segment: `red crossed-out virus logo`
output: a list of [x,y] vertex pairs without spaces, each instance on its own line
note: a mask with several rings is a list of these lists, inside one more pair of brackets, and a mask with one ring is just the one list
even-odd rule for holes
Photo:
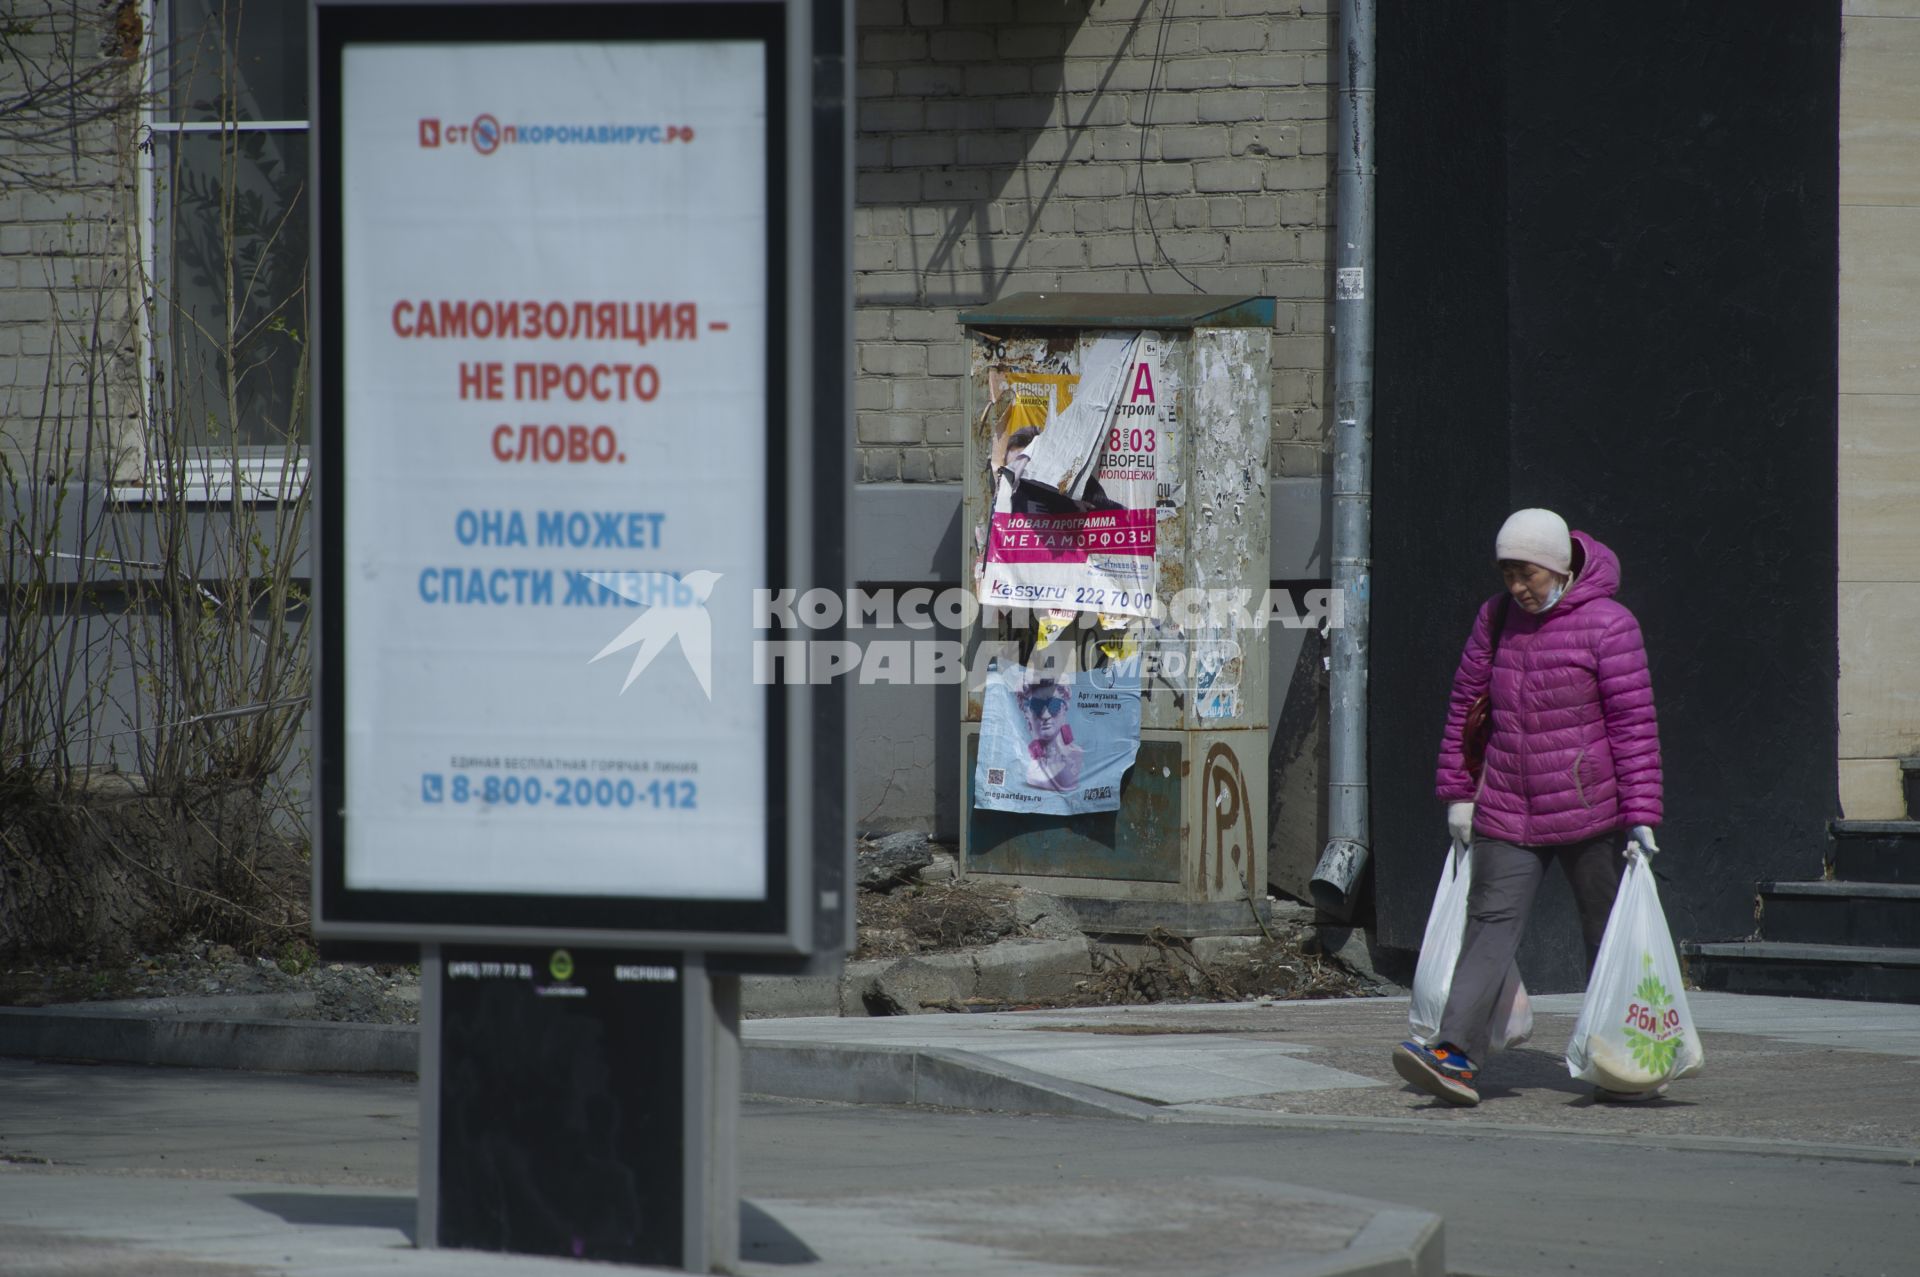
[[484,155],[489,155],[495,152],[501,144],[502,130],[498,120],[490,114],[483,114],[475,118],[470,130],[470,134],[475,150]]

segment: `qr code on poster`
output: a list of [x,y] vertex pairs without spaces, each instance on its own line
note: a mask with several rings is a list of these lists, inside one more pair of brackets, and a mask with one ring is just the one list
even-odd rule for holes
[[1005,784],[1006,772],[1005,768],[988,768],[986,772],[987,784],[996,786]]

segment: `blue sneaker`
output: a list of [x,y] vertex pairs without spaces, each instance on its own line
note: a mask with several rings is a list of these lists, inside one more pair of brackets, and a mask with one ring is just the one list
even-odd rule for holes
[[1412,1040],[1400,1044],[1392,1054],[1395,1071],[1408,1082],[1447,1103],[1459,1106],[1477,1106],[1480,1098],[1474,1084],[1477,1072],[1468,1056],[1449,1043],[1437,1043],[1430,1048]]

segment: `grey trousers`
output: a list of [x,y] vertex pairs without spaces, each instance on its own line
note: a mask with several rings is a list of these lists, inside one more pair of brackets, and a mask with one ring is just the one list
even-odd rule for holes
[[1439,1028],[1439,1039],[1462,1049],[1477,1064],[1484,1063],[1494,1003],[1525,928],[1529,913],[1550,861],[1557,860],[1568,877],[1580,917],[1589,974],[1592,970],[1623,872],[1624,834],[1616,830],[1579,843],[1546,846],[1526,846],[1478,837],[1473,842],[1467,923],[1447,1002]]

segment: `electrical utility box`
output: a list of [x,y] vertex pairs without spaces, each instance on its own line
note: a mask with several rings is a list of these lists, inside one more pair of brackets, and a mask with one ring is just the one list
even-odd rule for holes
[[[1069,899],[1085,930],[1142,933],[1156,926],[1191,935],[1252,930],[1264,912],[1267,876],[1269,673],[1262,605],[1269,582],[1269,458],[1273,299],[1260,297],[1021,293],[960,316],[970,354],[962,571],[984,607],[961,635],[970,671],[961,723],[961,868],[970,877],[1012,882]],[[1006,777],[978,765],[995,653],[1015,652],[1023,670],[1038,650],[1069,643],[1087,670],[1139,656],[1139,751],[1118,782],[1118,809],[1049,814],[982,807],[976,782]],[[1011,501],[1049,429],[1056,444],[1089,427],[1094,402],[1109,403],[1091,475],[1076,504],[1039,489],[1048,509],[1108,506],[1115,535],[1151,538],[1151,563],[1107,558],[1129,577],[1116,583],[1100,576],[1102,534],[1088,536],[1090,565],[1019,562],[1007,539]],[[1106,500],[1116,486],[1130,489],[1131,500]]]

